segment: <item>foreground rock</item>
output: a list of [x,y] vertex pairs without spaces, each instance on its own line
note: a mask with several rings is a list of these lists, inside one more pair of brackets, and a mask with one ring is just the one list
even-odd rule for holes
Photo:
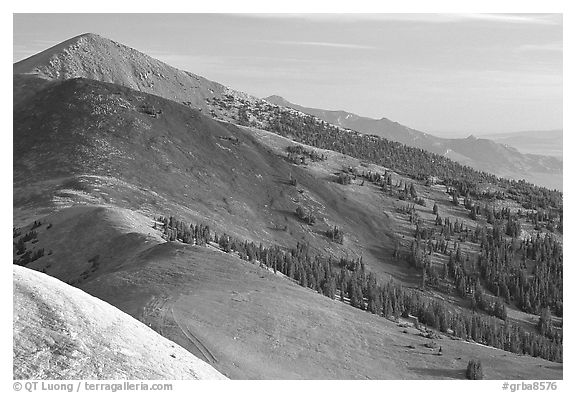
[[13,275],[14,292],[13,343],[14,379],[225,379],[225,377],[209,365],[194,356],[178,345],[161,336],[140,322],[110,305],[52,277],[23,267],[14,266]]

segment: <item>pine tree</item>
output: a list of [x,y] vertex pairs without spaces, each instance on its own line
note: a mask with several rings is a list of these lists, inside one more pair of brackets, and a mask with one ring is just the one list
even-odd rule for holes
[[552,320],[550,310],[548,307],[542,309],[539,320],[537,324],[537,329],[542,335],[550,337],[552,334],[553,329],[552,326]]
[[474,380],[480,380],[484,378],[482,366],[481,362],[477,360],[470,360],[467,367],[466,374],[467,379]]

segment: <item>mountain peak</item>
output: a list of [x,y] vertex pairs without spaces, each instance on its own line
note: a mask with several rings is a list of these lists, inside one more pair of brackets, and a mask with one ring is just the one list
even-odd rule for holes
[[83,37],[94,38],[107,39],[95,33],[87,32],[82,34],[81,34],[76,37],[77,38]]
[[67,41],[77,41],[98,42],[110,44],[115,44],[119,45],[114,41],[110,39],[97,34],[96,33],[86,32],[70,39],[70,40]]
[[86,32],[73,37],[66,40],[61,43],[61,44],[65,43],[74,42],[83,39],[96,39],[110,41],[112,41],[95,33],[87,32]]
[[[115,47],[126,51],[131,49],[94,33],[87,32],[64,41],[41,52],[18,62],[13,65],[13,72],[16,74],[36,74],[47,79],[68,79],[72,77],[86,77],[83,73],[78,70],[82,62],[94,63],[93,56],[99,59],[108,57],[108,62],[114,61],[114,51],[109,48]],[[74,63],[76,63],[73,71],[70,69]],[[74,71],[77,73],[80,75],[74,75]]]
[[287,100],[281,96],[277,95],[272,95],[265,98],[263,99],[268,102],[275,105],[286,106],[291,103]]

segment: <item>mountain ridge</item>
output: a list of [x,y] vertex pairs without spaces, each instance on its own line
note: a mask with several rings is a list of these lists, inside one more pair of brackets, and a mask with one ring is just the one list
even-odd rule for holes
[[[536,180],[539,184],[555,188],[562,189],[562,162],[554,157],[540,156],[523,154],[513,147],[496,143],[488,139],[476,137],[472,135],[466,138],[440,138],[408,127],[383,117],[379,119],[365,117],[341,110],[325,110],[317,108],[311,108],[292,103],[281,96],[273,95],[263,99],[273,104],[288,107],[317,117],[332,124],[364,133],[377,135],[387,139],[429,151],[455,160],[471,167],[501,176],[516,179]],[[556,178],[549,182],[542,183],[543,179],[532,176],[532,172],[543,173],[560,176],[560,180]]]
[[44,79],[53,80],[63,80],[77,78],[84,78],[122,85],[140,91],[158,95],[206,112],[210,109],[206,106],[206,98],[222,94],[229,90],[224,86],[187,71],[182,71],[130,47],[92,33],[85,33],[65,41],[28,58],[21,60],[13,65],[13,74],[35,75]]
[[[92,33],[85,33],[14,64],[12,72],[20,78],[24,75],[34,74],[48,80],[60,80],[80,77],[118,84],[141,91],[161,96],[197,109],[215,118],[235,122],[239,120],[230,116],[229,109],[235,106],[236,97],[257,106],[261,105],[261,100],[189,72],[180,70],[127,46]],[[522,155],[514,149],[496,145],[484,146],[484,152],[477,152],[473,158],[465,154],[462,150],[472,151],[476,142],[468,141],[472,146],[462,146],[462,141],[439,138],[405,126],[384,117],[378,120],[359,116],[345,111],[327,111],[290,104],[282,98],[283,105],[312,115],[336,125],[366,133],[372,134],[448,157],[480,170],[514,179],[523,179],[552,188],[562,189],[562,163],[555,158],[539,159]],[[214,104],[214,100],[225,100],[232,98],[224,108]],[[271,96],[269,100],[279,99]]]
[[505,144],[513,147],[525,154],[533,154],[553,156],[557,157],[562,160],[563,156],[563,130],[545,130],[541,131],[525,131],[505,133],[489,134],[484,137],[494,140],[499,143]]

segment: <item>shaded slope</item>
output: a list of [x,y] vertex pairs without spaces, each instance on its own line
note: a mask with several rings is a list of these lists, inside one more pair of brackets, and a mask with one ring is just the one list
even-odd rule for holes
[[55,82],[46,79],[40,78],[35,75],[25,74],[15,74],[13,77],[13,105],[15,106],[20,104],[27,99],[35,95],[39,91],[46,87],[51,85],[55,83]]
[[[153,230],[150,219],[135,211],[109,206],[79,205],[59,210],[59,211],[43,218],[42,223],[33,229],[37,234],[34,240],[26,243],[26,250],[35,253],[42,248],[45,252],[42,257],[27,264],[25,266],[44,272],[69,284],[78,285],[99,275],[134,263],[139,253],[157,244],[164,242],[157,231]],[[23,232],[30,231],[29,226]],[[18,260],[18,255],[13,256]]]
[[[15,216],[23,225],[56,210],[81,202],[141,211],[148,215],[176,215],[206,224],[244,239],[293,247],[299,240],[309,242],[312,248],[340,256],[347,252],[352,256],[360,256],[364,247],[378,246],[379,252],[366,255],[366,262],[381,272],[389,271],[384,261],[393,253],[394,232],[385,213],[376,204],[345,197],[346,191],[334,182],[334,174],[327,173],[320,179],[294,165],[257,142],[250,132],[227,123],[217,122],[185,106],[166,99],[110,84],[84,79],[75,79],[54,83],[14,107],[14,208],[19,213]],[[330,241],[323,231],[334,225],[342,226],[351,240],[342,246]],[[313,210],[317,217],[318,224],[311,228],[297,218],[293,211],[300,205]],[[298,188],[289,184],[290,175],[298,181]]]
[[[216,122],[186,107],[164,99],[117,86],[83,79],[77,79],[59,83],[42,91],[29,100],[15,107],[14,156],[15,206],[31,204],[26,192],[18,193],[19,188],[65,178],[68,183],[61,186],[85,192],[91,184],[98,183],[100,188],[107,186],[106,195],[99,195],[100,200],[137,208],[146,203],[159,205],[158,211],[166,201],[183,206],[194,205],[193,213],[209,218],[222,214],[235,215],[242,211],[246,218],[257,216],[267,192],[276,193],[282,190],[281,186],[273,190],[261,185],[288,175],[288,165],[276,159],[262,149],[249,137],[233,126]],[[106,181],[119,178],[123,183],[117,185],[119,199],[115,199]],[[68,180],[83,175],[94,176],[83,185]],[[39,205],[51,202],[40,200]],[[131,193],[121,198],[122,192]]]
[[49,276],[26,268],[13,266],[14,301],[13,332],[14,379],[224,379],[222,375],[213,368],[195,357],[181,347],[161,336],[141,323],[108,304]]
[[[264,99],[275,105],[287,107],[315,116],[329,123],[368,134],[373,134],[391,140],[439,154],[479,170],[514,179],[523,179],[552,188],[562,189],[562,161],[555,157],[533,155],[521,153],[512,147],[497,143],[491,140],[472,137],[460,139],[448,139],[436,137],[410,128],[384,118],[380,119],[373,119],[356,115],[345,111],[333,111],[304,107],[290,102],[279,96],[271,96]],[[543,181],[537,174],[547,174],[554,177],[553,181]]]

